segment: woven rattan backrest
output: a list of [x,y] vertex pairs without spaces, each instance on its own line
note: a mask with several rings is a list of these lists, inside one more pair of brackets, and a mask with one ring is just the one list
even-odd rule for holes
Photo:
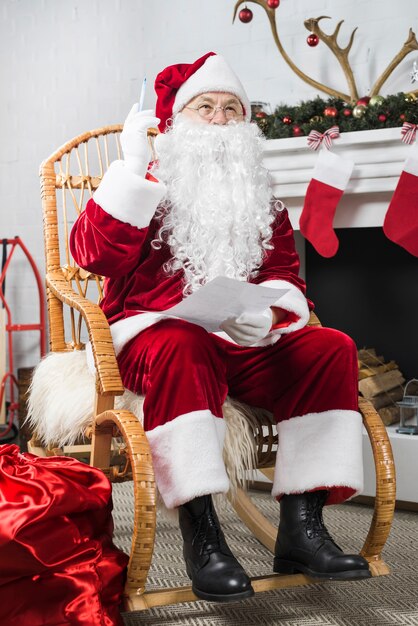
[[[87,132],[66,143],[43,162],[40,169],[44,228],[44,236],[47,273],[61,272],[77,293],[99,303],[103,295],[102,286],[103,282],[102,278],[79,268],[72,257],[69,248],[69,235],[73,224],[102,179],[103,175],[112,161],[121,157],[119,136],[122,126],[114,125]],[[72,308],[65,314],[69,317],[64,320],[64,311],[60,303],[53,302],[54,298],[48,292],[48,308],[52,349],[79,349],[83,347],[82,334],[83,325],[81,315]],[[53,345],[55,337],[63,334],[54,331],[58,328],[65,328],[65,341],[57,340],[57,346]]]

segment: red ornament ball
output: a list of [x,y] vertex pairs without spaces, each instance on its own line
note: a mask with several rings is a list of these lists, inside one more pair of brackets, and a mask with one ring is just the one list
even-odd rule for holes
[[267,0],[267,2],[268,6],[272,9],[277,9],[280,4],[280,0]]
[[356,105],[360,106],[364,106],[367,107],[369,103],[370,99],[370,97],[366,96],[361,98],[356,102]]
[[385,122],[387,120],[387,116],[384,114],[379,114],[378,119],[381,122]]
[[283,121],[284,124],[288,125],[292,124],[293,120],[292,121],[291,117],[286,115],[287,116],[284,116],[282,121]]
[[293,136],[298,137],[303,135],[303,131],[302,130],[299,126],[295,125],[292,130]]
[[328,117],[336,117],[338,112],[336,108],[334,107],[326,107],[324,110],[324,115]]
[[319,39],[317,35],[313,33],[311,33],[307,38],[307,43],[310,47],[314,47],[318,45],[319,41]]
[[348,108],[345,108],[343,111],[343,115],[347,117],[351,116],[352,114],[352,110]]
[[257,111],[259,112],[255,113],[255,117],[261,119],[262,119],[266,118],[267,114],[263,111]]
[[253,16],[253,14],[251,10],[246,7],[239,12],[239,17],[240,21],[244,23],[248,23],[252,20]]
[[404,121],[406,117],[405,114],[400,114],[400,117],[399,115],[400,120]]

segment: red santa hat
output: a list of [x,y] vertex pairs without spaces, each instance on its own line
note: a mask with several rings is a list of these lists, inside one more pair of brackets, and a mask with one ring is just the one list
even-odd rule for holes
[[178,64],[167,67],[156,76],[155,89],[157,95],[156,114],[161,120],[159,128],[162,133],[166,130],[168,120],[180,111],[191,100],[200,94],[208,92],[224,92],[234,94],[240,101],[243,106],[245,118],[248,122],[251,118],[251,106],[242,84],[223,57],[213,52],[209,52],[191,64]]

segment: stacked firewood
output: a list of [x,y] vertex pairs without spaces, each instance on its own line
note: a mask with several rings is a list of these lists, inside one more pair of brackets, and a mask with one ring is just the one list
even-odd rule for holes
[[372,348],[365,348],[358,351],[359,371],[359,391],[364,398],[371,402],[379,414],[384,424],[387,426],[400,421],[400,408],[395,404],[402,399],[404,394],[404,387],[405,379],[399,369],[395,361],[385,362],[384,358],[376,354],[376,350]]

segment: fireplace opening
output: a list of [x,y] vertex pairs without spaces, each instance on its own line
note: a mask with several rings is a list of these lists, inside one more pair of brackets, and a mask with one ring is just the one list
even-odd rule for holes
[[354,339],[358,348],[371,347],[388,360],[395,360],[406,379],[418,378],[418,259],[387,239],[382,228],[363,228],[335,229],[340,245],[337,254],[329,259],[321,257],[307,241],[305,251],[305,272],[309,296],[315,304],[315,310],[323,325],[343,330]]

